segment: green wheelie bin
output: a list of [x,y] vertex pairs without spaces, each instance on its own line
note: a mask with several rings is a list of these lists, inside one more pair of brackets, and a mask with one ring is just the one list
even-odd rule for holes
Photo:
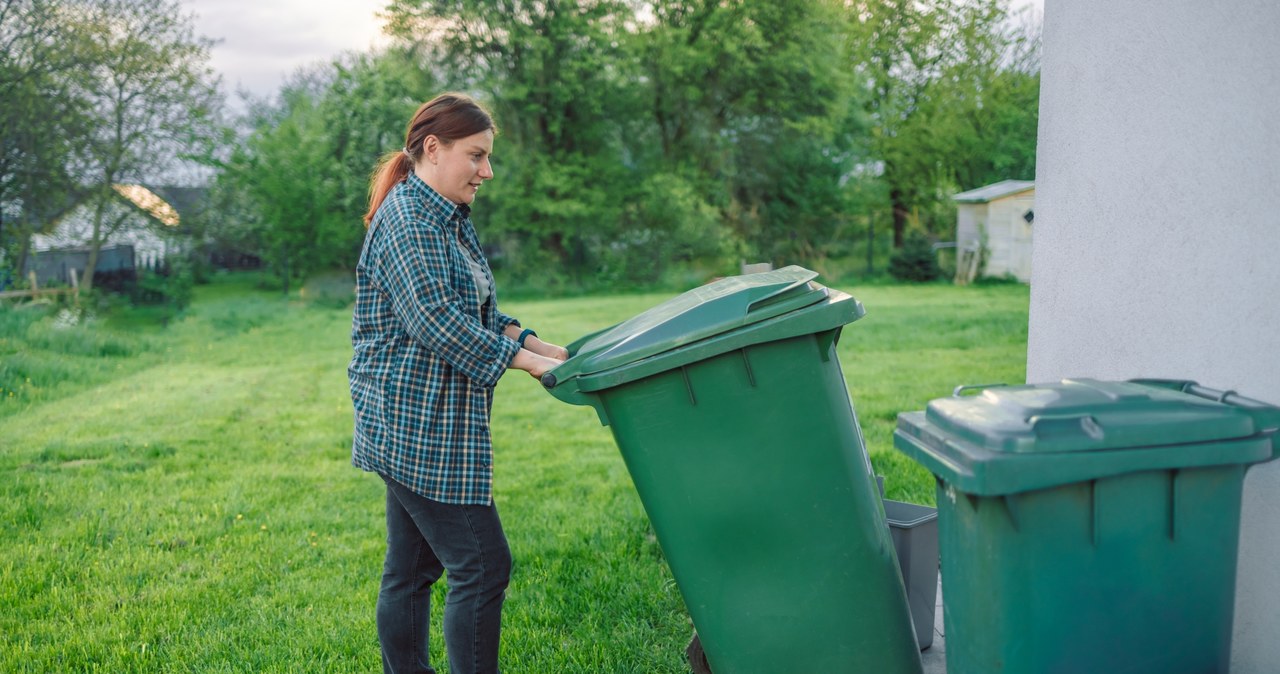
[[1247,466],[1274,458],[1280,409],[1227,392],[1212,390],[1188,381],[1148,380],[1113,382],[1079,379],[1047,384],[986,388],[978,395],[963,395],[963,386],[952,397],[931,401],[925,411],[900,414],[894,445],[936,475],[948,674],[1123,672],[1133,674],[1222,674],[1229,670],[1242,484]]
[[852,296],[812,283],[817,274],[796,266],[775,271],[723,279],[690,291],[615,326],[584,337],[568,346],[572,358],[546,375],[542,382],[557,399],[594,408],[602,423],[610,427],[684,599],[714,674],[804,672],[831,674],[844,672],[919,673],[921,666],[902,581],[874,477],[835,350],[842,327],[864,315],[863,307]]

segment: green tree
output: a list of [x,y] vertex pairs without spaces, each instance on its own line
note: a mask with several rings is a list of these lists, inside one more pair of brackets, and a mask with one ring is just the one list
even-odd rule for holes
[[288,293],[292,281],[324,268],[354,269],[365,232],[360,220],[367,205],[369,176],[382,153],[402,146],[405,125],[420,102],[428,96],[432,85],[410,53],[399,49],[375,54],[351,54],[318,66],[300,71],[289,79],[275,103],[258,103],[247,117],[248,136],[232,157],[219,181],[218,193],[242,195],[254,208],[241,212],[239,239],[260,252]]
[[869,79],[871,95],[868,108],[873,123],[870,144],[873,156],[880,162],[892,224],[895,248],[901,246],[908,221],[924,212],[950,213],[948,195],[956,186],[975,187],[986,181],[1009,177],[1029,177],[1034,171],[1038,90],[1038,41],[1010,25],[1006,0],[865,0],[850,4],[860,45],[854,67]]
[[345,218],[337,235],[345,237],[338,247],[340,266],[354,268],[365,233],[359,222],[368,205],[369,178],[376,163],[384,153],[400,148],[403,144],[406,125],[418,106],[436,93],[436,79],[412,51],[392,48],[376,53],[350,54],[334,61],[332,78],[320,99],[318,111],[328,129],[327,141],[337,184],[336,202]]
[[327,131],[317,109],[317,104],[306,91],[286,91],[289,112],[274,125],[258,127],[246,143],[244,155],[237,158],[238,175],[245,192],[255,203],[257,243],[266,261],[282,282],[283,293],[288,293],[291,279],[306,275],[316,265],[322,233],[333,228],[332,220],[338,217],[335,197],[324,139]]
[[[256,121],[226,180],[260,204],[250,229],[285,278],[323,266],[348,266],[358,253],[361,229],[346,226],[363,211],[366,173],[379,152],[397,147],[412,107],[443,89],[469,90],[491,105],[501,131],[494,162],[497,179],[486,188],[475,217],[502,273],[528,278],[646,282],[659,278],[666,266],[708,257],[723,265],[737,255],[818,265],[833,251],[844,255],[863,226],[874,251],[876,221],[891,220],[897,242],[909,219],[935,231],[951,211],[949,195],[957,186],[1033,172],[1038,74],[1036,42],[1018,35],[1007,23],[1006,0],[732,0],[476,0],[392,0],[385,12],[401,56],[354,56],[320,68],[306,86],[291,83],[278,103]],[[278,204],[291,198],[306,200],[285,213]]]
[[[1038,25],[1010,28],[1006,23],[1002,40],[1005,51],[999,59],[976,63],[970,89],[979,93],[975,96],[956,96],[955,100],[964,101],[951,113],[956,122],[952,137],[956,139],[947,164],[952,167],[954,184],[963,191],[1001,180],[1034,178],[1035,168],[1040,81],[1039,68],[1040,41]],[[939,107],[945,107],[946,87],[938,87],[943,90],[936,96],[941,101]],[[932,116],[941,117],[936,111]]]
[[821,256],[840,221],[845,205],[842,181],[857,155],[856,135],[860,129],[857,81],[845,66],[851,56],[844,16],[837,3],[790,0],[781,2],[749,1],[728,3],[696,0],[647,3],[645,9],[655,20],[636,34],[635,48],[644,69],[643,88],[656,140],[643,143],[662,152],[656,170],[689,174],[751,254],[778,261],[811,261]]
[[634,108],[628,66],[621,51],[626,22],[634,17],[625,3],[614,0],[566,1],[490,0],[467,2],[432,0],[394,0],[387,10],[390,30],[402,40],[432,54],[441,63],[447,86],[481,92],[491,104],[503,137],[495,149],[495,182],[486,188],[485,207],[476,212],[477,225],[501,236],[509,253],[498,265],[517,266],[516,273],[579,274],[598,265],[600,251],[616,242],[624,206],[641,180],[624,156],[622,137]]
[[20,274],[33,234],[45,232],[84,198],[72,167],[77,152],[82,151],[88,109],[85,101],[75,95],[75,85],[92,55],[87,38],[88,31],[81,12],[73,11],[84,4],[51,0],[0,0],[0,98],[4,103],[0,107],[0,267],[9,264]]
[[93,57],[84,68],[76,93],[86,101],[93,113],[87,119],[87,139],[75,153],[73,166],[82,183],[92,214],[88,261],[82,286],[91,289],[98,253],[108,239],[135,216],[130,210],[116,208],[118,198],[113,186],[168,175],[183,162],[211,154],[211,145],[219,139],[216,114],[221,102],[214,74],[208,64],[211,41],[194,35],[192,17],[181,13],[177,0],[98,0],[89,7]]
[[705,256],[722,258],[746,245],[753,255],[802,260],[818,256],[833,233],[843,206],[842,176],[850,167],[859,114],[842,15],[838,3],[797,0],[723,3],[703,0],[625,4],[620,2],[443,2],[399,0],[389,7],[393,32],[419,45],[437,45],[450,81],[485,91],[505,132],[496,163],[500,173],[476,219],[503,233],[509,260],[630,281],[654,280],[665,263]]

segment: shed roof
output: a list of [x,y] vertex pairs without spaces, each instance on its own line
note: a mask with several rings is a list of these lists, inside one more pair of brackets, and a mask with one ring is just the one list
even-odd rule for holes
[[184,219],[196,216],[204,212],[208,207],[207,198],[210,190],[206,187],[188,187],[165,185],[147,185],[150,190],[169,203],[178,214]]
[[183,219],[201,214],[207,207],[208,188],[200,187],[163,186],[151,186],[140,184],[114,184],[113,189],[125,200],[166,226],[177,226]]
[[1034,181],[1005,180],[993,184],[953,195],[952,199],[957,202],[964,203],[986,203],[996,199],[1034,189]]

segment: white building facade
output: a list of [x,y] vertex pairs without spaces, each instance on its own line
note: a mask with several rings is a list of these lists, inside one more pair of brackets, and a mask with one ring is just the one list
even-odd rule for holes
[[[1112,379],[1139,377],[1185,378],[1280,405],[1280,115],[1280,4],[1272,0],[1131,2],[1050,0],[1046,4],[1037,172],[1036,238],[1034,243],[1027,373],[1031,383],[1084,376]],[[1280,665],[1280,469],[1279,461],[1254,467],[1246,477],[1231,671],[1240,674],[1275,672]]]

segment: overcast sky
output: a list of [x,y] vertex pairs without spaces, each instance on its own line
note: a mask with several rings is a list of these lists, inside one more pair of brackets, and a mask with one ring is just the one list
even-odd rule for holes
[[[380,21],[374,15],[385,7],[387,0],[181,0],[186,9],[196,14],[196,29],[199,34],[219,41],[212,51],[212,67],[222,75],[225,89],[234,101],[237,90],[245,89],[257,97],[266,97],[275,93],[288,75],[303,66],[327,61],[342,52],[350,50],[362,51],[382,42]],[[1030,5],[1039,13],[1045,0],[1012,0],[1014,8]]]
[[212,67],[222,75],[226,91],[233,96],[238,89],[245,89],[260,98],[274,94],[287,76],[302,66],[326,61],[344,51],[363,51],[380,42],[381,23],[374,15],[388,4],[386,0],[181,0],[185,10],[196,14],[196,33],[219,41],[212,50]]

